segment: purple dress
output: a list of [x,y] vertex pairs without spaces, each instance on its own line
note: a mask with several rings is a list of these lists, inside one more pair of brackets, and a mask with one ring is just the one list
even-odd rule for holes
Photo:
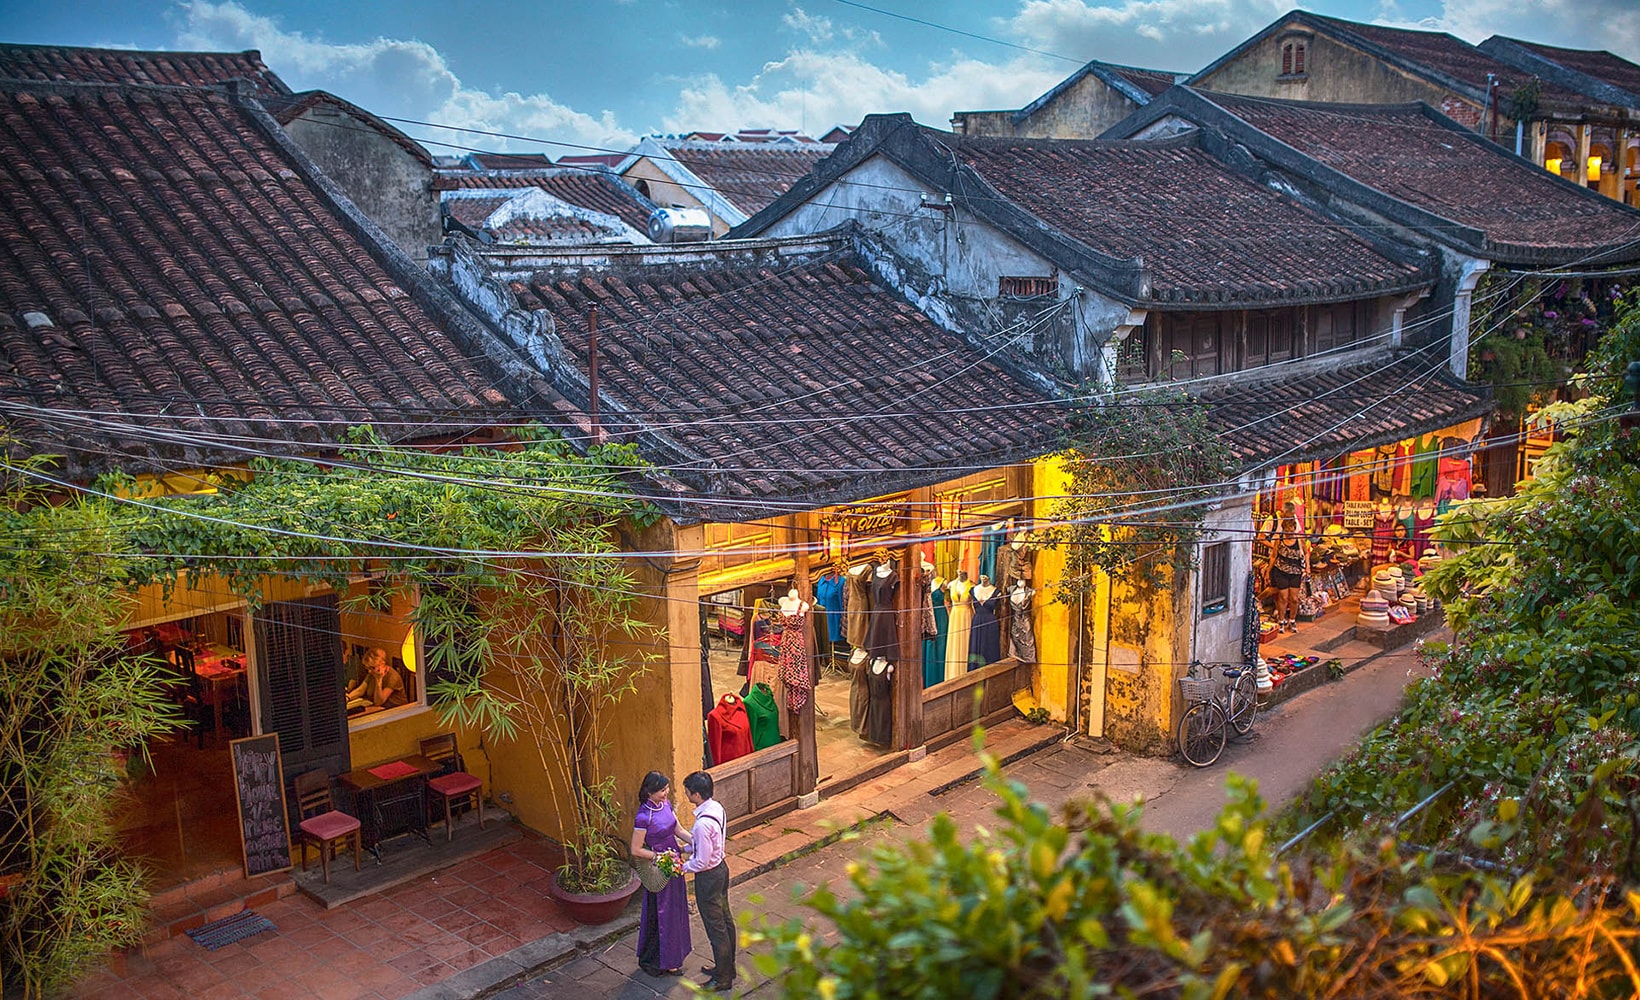
[[[642,889],[642,906],[638,946],[639,962],[667,970],[681,968],[691,948],[685,878],[674,878],[659,894]],[[678,851],[680,846],[677,836],[678,821],[669,801],[655,807],[645,804],[638,809],[634,828],[645,830],[644,846],[653,852]]]

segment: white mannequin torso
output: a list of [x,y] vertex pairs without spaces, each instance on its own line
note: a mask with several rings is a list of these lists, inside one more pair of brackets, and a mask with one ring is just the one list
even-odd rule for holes
[[984,602],[990,599],[996,593],[996,588],[988,583],[982,583],[973,587],[972,594],[975,601],[980,602]]
[[856,648],[851,655],[850,662],[852,666],[859,666],[865,663],[868,655],[867,650],[860,648]]
[[1013,604],[1017,606],[1022,606],[1030,597],[1035,592],[1021,583],[1015,586],[1010,594],[1010,599]]
[[877,566],[875,574],[878,578],[887,578],[892,572],[894,567],[889,563],[885,562]]
[[848,571],[851,576],[860,577],[869,565],[868,563],[863,563],[854,567],[853,567]]
[[885,671],[892,671],[893,667],[886,659],[879,657],[872,662],[870,670],[875,674],[882,675]]
[[778,600],[778,605],[783,613],[790,614],[798,614],[809,610],[810,605],[799,597],[794,589]]

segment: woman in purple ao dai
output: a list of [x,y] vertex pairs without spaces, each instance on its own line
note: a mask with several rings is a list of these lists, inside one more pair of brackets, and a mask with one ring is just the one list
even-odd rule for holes
[[[641,970],[653,976],[679,974],[691,947],[685,878],[673,878],[659,893],[643,890],[638,945],[638,959]],[[665,851],[679,851],[679,824],[669,799],[670,780],[660,773],[653,771],[646,775],[640,787],[639,803],[630,847],[634,858],[652,859]]]

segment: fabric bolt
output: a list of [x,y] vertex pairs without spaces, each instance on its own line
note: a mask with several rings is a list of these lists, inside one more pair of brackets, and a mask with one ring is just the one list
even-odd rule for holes
[[961,579],[949,582],[947,589],[950,599],[950,607],[945,654],[945,679],[949,680],[967,673],[970,632],[973,613],[971,597],[972,585]]
[[973,670],[1001,660],[1001,631],[998,613],[1002,599],[1002,593],[994,588],[989,597],[982,600],[976,596],[971,599],[972,615],[968,656],[968,669]]
[[1032,617],[1032,604],[1035,591],[1028,588],[1022,591],[1017,590],[1010,592],[1009,601],[1010,608],[1009,631],[1011,655],[1022,663],[1031,664],[1036,662],[1037,656]]
[[892,742],[892,685],[893,665],[889,664],[879,670],[874,666],[865,672],[869,699],[865,738],[868,742],[886,746]]
[[753,751],[754,745],[749,717],[740,697],[731,693],[723,696],[706,719],[708,740],[714,764],[720,764],[747,755]]
[[1419,439],[1415,444],[1410,487],[1410,493],[1416,500],[1434,497],[1437,483],[1439,439],[1432,434]]
[[869,660],[850,663],[850,727],[857,737],[864,738],[869,715],[869,690],[866,678],[866,674],[869,667]]
[[868,582],[871,598],[871,608],[865,645],[873,657],[881,657],[893,660],[899,656],[899,635],[897,605],[897,596],[900,584],[899,573],[891,568],[888,576],[879,576],[874,573]]
[[929,687],[945,681],[945,651],[949,614],[946,602],[946,592],[943,583],[938,586],[931,586],[928,597],[929,612],[935,623],[935,633],[931,636],[925,635],[922,645],[922,659],[923,687]]
[[[686,885],[684,879],[676,878],[658,893],[641,890],[643,895],[638,946],[639,963],[665,969],[681,969],[691,947]],[[643,847],[657,853],[679,850],[677,819],[670,802],[663,802],[660,806],[641,805],[635,819],[635,828],[644,830]]]
[[828,571],[819,578],[814,587],[816,602],[826,608],[825,617],[827,636],[831,643],[841,642],[844,637],[844,618],[843,605],[844,581],[843,576],[834,571]]
[[807,702],[809,692],[813,686],[813,663],[806,634],[809,611],[802,611],[797,613],[780,612],[780,655],[779,674],[786,687],[786,704],[788,709],[794,712],[801,710]]
[[872,570],[868,564],[866,568],[846,574],[847,607],[845,617],[845,637],[851,647],[862,647],[866,645],[868,622],[871,607],[867,579]]
[[743,705],[748,721],[753,750],[761,750],[782,742],[780,727],[780,710],[773,690],[767,684],[758,684],[753,686],[744,699]]

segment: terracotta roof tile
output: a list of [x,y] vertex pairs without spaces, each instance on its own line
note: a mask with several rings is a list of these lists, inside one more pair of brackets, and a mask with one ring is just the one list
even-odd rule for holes
[[601,169],[556,168],[548,170],[491,171],[438,170],[432,183],[436,191],[538,188],[568,203],[617,217],[640,232],[644,232],[655,205],[611,172]]
[[835,149],[831,144],[714,143],[710,142],[657,140],[675,159],[703,182],[749,216],[762,209],[788,189]]
[[[217,91],[13,83],[0,87],[0,257],[0,403],[62,411],[89,410],[196,435],[248,435],[274,441],[336,436],[345,423],[371,422],[391,433],[438,433],[451,421],[512,410],[490,373],[474,364],[380,262],[384,249],[357,240],[307,174],[246,111]],[[13,425],[30,445],[96,451],[112,438],[137,452],[149,446],[118,431],[87,433],[54,416],[36,415]],[[177,425],[176,414],[224,418]]]
[[1640,66],[1603,50],[1568,49],[1515,39],[1508,40],[1560,65],[1624,90],[1634,95],[1640,95]]
[[1105,69],[1114,75],[1118,76],[1153,97],[1173,86],[1178,81],[1178,75],[1172,72],[1113,65],[1106,64]]
[[1252,300],[1279,298],[1300,290],[1336,289],[1339,298],[1421,282],[1422,265],[1389,258],[1344,225],[1317,214],[1293,200],[1234,171],[1201,148],[1192,138],[1144,143],[963,137],[931,133],[1010,201],[1071,238],[1118,258],[1142,258],[1152,274],[1152,292],[1159,301]]
[[607,268],[596,271],[542,271],[512,284],[523,308],[547,310],[583,378],[588,365],[588,310],[598,306],[601,393],[626,412],[605,422],[629,430],[635,424],[673,440],[683,457],[672,475],[727,498],[803,497],[819,505],[836,496],[857,497],[901,476],[927,483],[950,477],[941,467],[953,464],[984,467],[1051,450],[1065,426],[1063,406],[979,348],[938,326],[874,280],[851,250],[835,258],[753,265],[708,260],[665,266]]
[[125,84],[153,84],[179,86],[212,86],[231,79],[251,80],[262,99],[292,94],[288,86],[262,62],[259,51],[229,52],[168,52],[0,43],[0,78],[46,81]]

